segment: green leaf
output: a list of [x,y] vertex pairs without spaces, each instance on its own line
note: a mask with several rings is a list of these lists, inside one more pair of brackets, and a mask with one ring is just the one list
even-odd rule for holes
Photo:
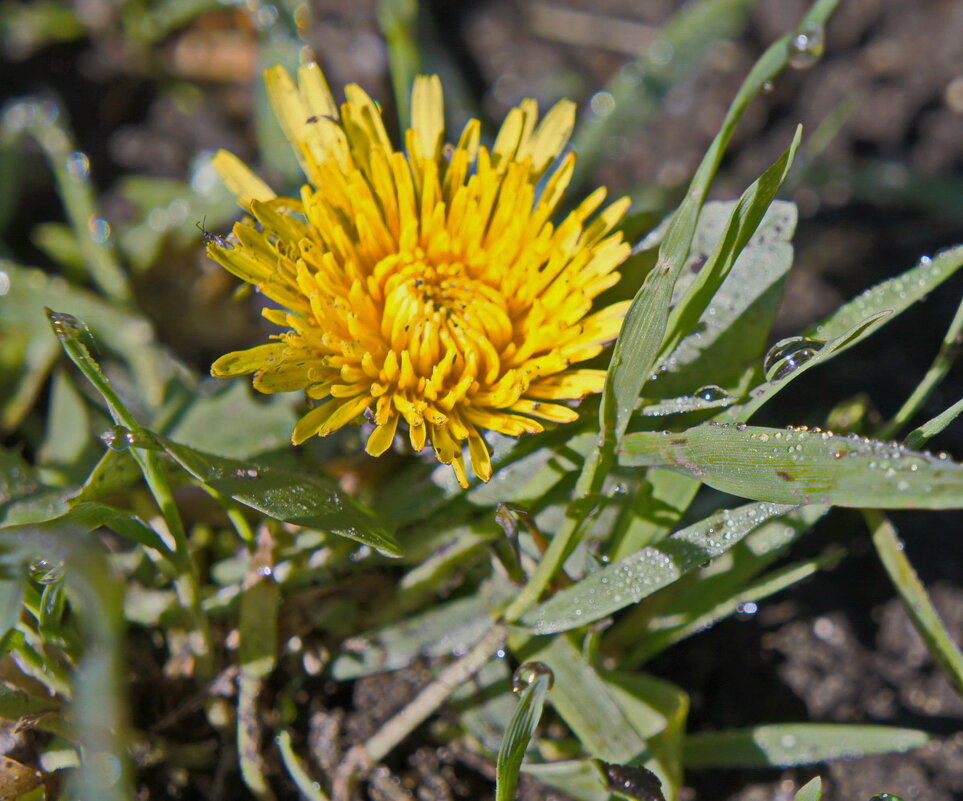
[[471,646],[491,627],[488,605],[479,592],[467,597],[437,605],[419,614],[407,617],[398,622],[359,635],[352,640],[364,643],[362,648],[342,653],[335,657],[330,667],[331,677],[339,681],[349,680],[372,674],[400,669],[413,663],[419,657],[441,657]]
[[[541,717],[545,701],[552,682],[550,673],[539,673],[534,679],[522,692],[517,706],[509,722],[498,755],[496,766],[496,801],[514,801],[521,765],[530,741]],[[527,666],[523,665],[520,670]]]
[[542,782],[557,788],[576,801],[610,801],[611,795],[604,783],[594,760],[585,759],[583,760],[572,760],[544,763],[531,763],[523,766],[523,771]]
[[[792,237],[796,228],[797,212],[793,203],[773,201],[754,234],[739,254],[728,275],[697,322],[656,370],[658,377],[647,386],[647,391],[662,396],[692,392],[695,387],[712,383],[728,387],[736,386],[745,370],[759,364],[765,351],[771,327],[782,301],[785,278],[793,262]],[[676,285],[675,294],[679,295],[697,274],[701,276],[706,261],[714,251],[726,227],[734,202],[710,202],[703,208],[687,264]]]
[[677,433],[642,432],[626,436],[622,450],[624,464],[671,467],[687,472],[713,488],[739,496],[778,503],[808,504],[813,503],[850,507],[943,509],[963,507],[963,465],[942,456],[912,451],[904,446],[852,435],[846,436],[817,431],[709,424]]
[[925,745],[931,739],[927,733],[919,730],[876,725],[830,724],[803,724],[765,725],[744,729],[690,735],[685,742],[685,762],[687,768],[734,767],[792,766],[816,763],[832,759],[857,758],[873,754],[902,753]]
[[523,616],[520,621],[539,634],[555,633],[587,625],[634,603],[677,580],[706,561],[722,554],[757,527],[771,518],[791,511],[795,506],[773,503],[752,503],[730,511],[725,510],[680,531],[660,543],[648,547],[603,568],[558,593]]
[[798,790],[794,796],[794,801],[822,801],[823,794],[822,781],[819,776],[815,777]]
[[400,546],[374,514],[341,490],[334,481],[318,474],[300,473],[254,462],[228,459],[198,451],[157,435],[156,440],[178,464],[207,486],[273,518],[301,526],[330,531],[357,541],[393,556],[401,556]]
[[666,327],[666,335],[661,352],[666,355],[675,349],[685,336],[692,332],[703,314],[709,307],[722,284],[730,274],[736,261],[755,233],[789,171],[801,138],[801,126],[797,128],[789,149],[744,192],[733,208],[724,230],[715,248],[680,300],[671,311]]
[[[27,581],[22,573],[9,574],[5,566],[3,566],[3,575],[0,579],[0,639],[4,638],[6,634],[17,626],[21,613],[23,597]],[[4,696],[0,693],[0,717],[4,717],[2,701]]]
[[59,517],[68,510],[67,494],[64,490],[48,487],[42,484],[36,476],[36,471],[17,453],[0,447],[0,526],[10,526],[49,520]]
[[963,412],[963,400],[960,400],[938,415],[912,431],[906,437],[905,442],[908,447],[919,448],[931,438],[940,433]]
[[549,638],[532,638],[525,643],[523,648],[512,648],[520,659],[544,662],[553,672],[555,681],[551,698],[552,705],[565,721],[587,752],[608,762],[628,763],[646,752],[646,745],[622,709],[605,680],[573,644],[567,634]]
[[121,356],[130,367],[134,386],[148,407],[153,408],[161,403],[167,380],[180,368],[174,360],[158,343],[150,323],[142,317],[114,306],[88,291],[66,283],[63,279],[52,277],[39,270],[20,266],[4,260],[0,266],[9,275],[10,287],[7,295],[0,300],[0,328],[5,333],[12,330],[29,330],[31,338],[49,342],[49,326],[43,310],[47,305],[90,322],[90,330],[97,343],[108,350]]
[[256,398],[248,383],[232,380],[213,395],[197,397],[167,435],[176,441],[190,443],[191,447],[229,458],[244,459],[290,444],[291,433],[297,418],[294,406],[294,393]]

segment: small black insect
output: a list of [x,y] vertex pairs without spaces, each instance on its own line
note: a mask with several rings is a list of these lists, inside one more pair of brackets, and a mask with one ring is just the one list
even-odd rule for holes
[[234,247],[223,237],[206,230],[206,215],[202,221],[194,223],[199,231],[200,231],[205,242],[209,244],[213,243],[225,249],[231,249]]

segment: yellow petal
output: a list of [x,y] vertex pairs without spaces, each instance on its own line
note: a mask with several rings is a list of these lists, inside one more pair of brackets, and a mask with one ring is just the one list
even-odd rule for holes
[[250,209],[251,200],[268,201],[276,197],[275,192],[260,178],[254,173],[238,158],[233,154],[225,150],[219,150],[212,159],[211,162],[226,187],[237,197],[238,203],[242,208]]
[[399,414],[393,414],[386,423],[377,426],[369,437],[366,446],[366,451],[373,456],[379,456],[385,452],[391,445],[395,436],[399,419]]
[[416,133],[423,158],[435,160],[440,155],[444,130],[444,107],[441,81],[437,75],[416,77],[412,91],[411,107],[412,127]]
[[218,377],[230,377],[248,374],[265,368],[277,361],[281,357],[286,345],[282,343],[270,343],[245,350],[231,352],[217,359],[211,367],[211,375]]

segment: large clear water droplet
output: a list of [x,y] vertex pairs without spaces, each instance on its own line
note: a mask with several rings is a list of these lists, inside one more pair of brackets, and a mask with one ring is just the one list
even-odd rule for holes
[[28,567],[28,575],[30,579],[40,584],[47,585],[53,584],[63,579],[65,571],[63,560],[38,558],[32,561]]
[[542,662],[536,661],[530,661],[519,666],[513,674],[512,683],[513,692],[520,693],[535,682],[540,677],[545,675],[548,679],[548,685],[550,689],[554,682],[554,675],[549,666]]
[[91,239],[95,242],[100,243],[104,243],[109,239],[111,232],[111,225],[104,219],[99,217],[93,216],[88,221],[88,228]]
[[717,385],[706,385],[696,390],[694,394],[697,398],[706,402],[712,402],[724,400],[730,397],[726,391]]
[[101,439],[110,450],[117,451],[126,451],[134,442],[134,438],[132,432],[124,426],[116,425],[106,431],[101,435]]
[[798,336],[784,339],[778,342],[769,350],[764,359],[763,368],[767,381],[775,381],[786,377],[800,366],[814,357],[823,348],[824,343],[818,340]]
[[823,27],[819,25],[809,24],[794,34],[788,44],[788,63],[793,69],[802,70],[809,69],[819,61],[824,51],[825,43],[825,36]]

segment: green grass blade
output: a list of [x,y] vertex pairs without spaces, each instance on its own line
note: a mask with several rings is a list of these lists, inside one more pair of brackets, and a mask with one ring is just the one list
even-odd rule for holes
[[902,753],[924,745],[931,739],[927,733],[919,730],[876,725],[832,724],[803,724],[764,725],[751,728],[690,735],[685,742],[685,762],[687,768],[790,766],[818,763],[831,759],[860,758],[870,754]]
[[402,133],[409,127],[411,119],[410,94],[414,79],[421,71],[421,60],[416,38],[418,11],[418,0],[379,0],[377,7],[377,19],[388,48],[391,81],[399,123],[399,129]]
[[561,591],[522,617],[520,622],[530,627],[538,634],[550,634],[587,625],[634,603],[677,580],[683,575],[706,561],[722,554],[759,526],[771,518],[791,511],[794,506],[769,503],[751,503],[733,510],[722,511],[680,531],[658,544],[641,550],[584,578],[572,586]]
[[867,510],[863,513],[871,530],[876,551],[899,595],[904,608],[917,631],[923,639],[932,657],[959,692],[963,695],[963,654],[948,633],[923,585],[908,559],[894,528],[884,515],[874,510]]
[[[841,307],[821,322],[807,331],[806,336],[824,341],[838,337],[862,320],[881,311],[890,310],[893,318],[929,294],[950,277],[963,265],[963,244],[949,249],[932,258],[921,259],[918,265],[897,276],[872,287]],[[855,345],[856,340],[847,346]]]
[[521,765],[530,741],[540,720],[551,683],[551,674],[544,673],[538,675],[523,691],[507,727],[497,758],[496,773],[496,801],[514,801]]
[[922,446],[930,439],[941,432],[963,412],[963,398],[943,412],[912,431],[907,436],[905,441],[907,446],[914,449]]
[[691,332],[730,272],[737,258],[748,244],[787,176],[800,143],[802,128],[797,127],[791,144],[778,160],[744,192],[733,209],[727,225],[717,246],[681,300],[671,311],[666,327],[666,335],[661,348],[662,355],[666,356],[673,351],[687,334]]
[[228,459],[198,451],[156,435],[156,440],[177,463],[197,479],[209,487],[273,518],[301,526],[330,531],[357,541],[393,556],[401,556],[401,548],[382,522],[372,513],[340,489],[334,481],[316,474],[295,472],[251,461]]
[[739,425],[703,425],[678,433],[641,432],[627,436],[622,451],[624,464],[673,467],[687,472],[713,488],[738,496],[776,503],[799,504],[812,503],[861,508],[907,509],[912,508],[941,509],[963,507],[963,465],[943,457],[911,450],[900,444],[816,431],[754,427]]
[[627,764],[646,752],[646,744],[620,705],[607,682],[574,644],[568,634],[549,638],[532,638],[521,648],[513,648],[513,652],[521,659],[540,661],[549,666],[555,678],[551,701],[552,705],[573,732],[587,753],[608,762]]
[[823,793],[822,782],[821,778],[817,776],[808,782],[795,793],[794,797],[794,801],[822,801]]
[[[937,355],[921,381],[894,416],[879,432],[880,438],[887,438],[896,434],[911,419],[920,411],[949,372],[959,355],[959,345],[963,323],[963,302],[961,302],[948,329],[943,338]],[[914,442],[906,442],[912,447],[919,447],[925,440],[939,432],[953,419],[954,415],[945,420],[942,415],[926,425],[937,429],[931,434],[911,432]]]
[[[606,476],[615,462],[615,449],[627,428],[641,390],[652,371],[665,333],[674,286],[686,260],[701,209],[710,185],[734,130],[750,102],[788,63],[791,34],[787,34],[767,49],[751,70],[729,108],[720,130],[707,151],[689,186],[685,199],[672,216],[655,264],[632,301],[613,351],[600,404],[600,443],[585,460],[576,488],[576,504],[598,493]],[[516,620],[537,600],[584,533],[584,513],[571,509],[564,528],[557,532],[535,573],[505,613],[506,621]],[[816,0],[803,20],[802,26],[822,26],[836,9],[839,0]]]

